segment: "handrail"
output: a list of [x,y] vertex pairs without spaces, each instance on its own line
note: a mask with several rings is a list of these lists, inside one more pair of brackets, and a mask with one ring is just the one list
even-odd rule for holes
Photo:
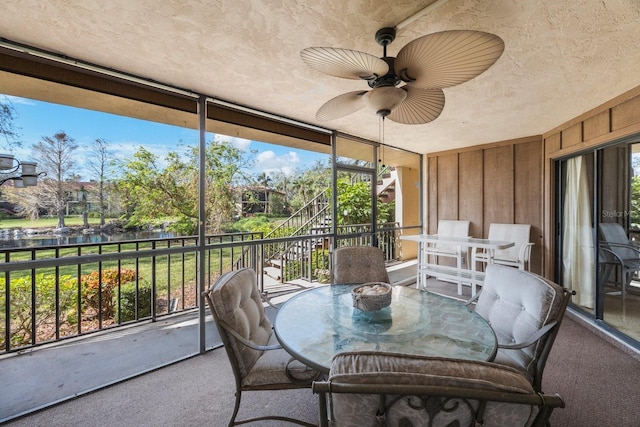
[[[0,353],[16,351],[142,321],[154,321],[163,316],[195,309],[200,305],[197,289],[199,245],[195,236],[77,244],[73,245],[4,249],[0,250],[0,294],[4,294],[0,307]],[[312,234],[274,238],[263,238],[261,233],[237,233],[208,236],[204,246],[205,268],[205,287],[227,271],[247,267],[255,268],[262,292],[276,284],[263,278],[263,249],[270,245],[299,246],[305,250],[304,255],[298,263],[287,263],[282,276],[289,274],[289,280],[303,278],[311,282],[330,271],[329,254],[335,239],[339,240],[338,246],[349,244],[373,244],[371,230],[362,225],[341,227],[339,235],[332,235],[329,228],[317,227]],[[403,229],[384,224],[377,233],[379,245],[385,252],[387,260],[395,259],[397,234]],[[89,306],[86,299],[89,275],[95,282],[93,306]],[[133,271],[135,278],[129,282],[122,278],[126,271]]]

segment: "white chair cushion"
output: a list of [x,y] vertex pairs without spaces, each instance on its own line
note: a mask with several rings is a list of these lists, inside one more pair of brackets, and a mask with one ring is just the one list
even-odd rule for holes
[[[515,344],[526,340],[547,323],[557,318],[563,299],[563,289],[558,285],[532,273],[508,267],[497,265],[487,265],[484,284],[476,305],[475,311],[490,323],[496,334],[499,344]],[[521,369],[533,376],[534,363],[542,348],[543,340],[539,340],[536,344],[521,350],[499,350],[495,362],[502,363]]]

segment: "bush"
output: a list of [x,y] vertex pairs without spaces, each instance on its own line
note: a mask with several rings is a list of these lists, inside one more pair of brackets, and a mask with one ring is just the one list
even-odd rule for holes
[[[129,282],[122,285],[120,291],[120,309],[118,321],[121,322],[126,322],[152,316],[151,315],[151,285],[143,281],[139,282],[137,292],[136,291],[136,282]],[[137,294],[137,305],[136,302],[136,292]],[[116,302],[114,298],[114,305]]]
[[[99,272],[95,271],[87,275],[81,276],[82,294],[86,307],[94,310],[96,314],[102,314],[102,319],[108,319],[113,318],[117,301],[115,289],[118,285],[136,280],[136,271],[128,269],[107,269],[102,271],[101,276]],[[100,313],[100,304],[102,309]]]
[[[40,273],[36,275],[33,288],[30,276],[12,279],[10,283],[10,293],[11,297],[10,306],[11,343],[12,347],[17,347],[30,344],[33,340],[32,319],[32,288],[35,292],[36,298],[35,317],[36,341],[50,339],[55,337],[56,315],[56,275]],[[77,324],[76,307],[76,298],[77,282],[72,276],[64,275],[59,278],[58,294],[59,298],[60,324]],[[6,285],[4,277],[0,277],[0,291],[4,297],[6,290]],[[0,311],[4,312],[5,302],[3,297]],[[5,313],[1,313],[0,318],[4,318]]]
[[274,224],[272,224],[267,216],[262,214],[254,216],[242,218],[237,221],[231,225],[231,232],[262,232],[266,234],[274,228]]

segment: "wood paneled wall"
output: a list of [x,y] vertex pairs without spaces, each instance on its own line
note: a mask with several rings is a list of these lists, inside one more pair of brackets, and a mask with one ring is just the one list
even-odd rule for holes
[[426,212],[427,216],[427,233],[437,233],[437,224],[440,219],[463,219],[471,221],[471,235],[475,237],[487,237],[489,225],[493,223],[523,223],[532,225],[531,241],[535,244],[532,253],[531,270],[540,273],[542,269],[543,238],[543,213],[540,201],[543,197],[543,165],[544,153],[542,135],[514,140],[503,141],[456,151],[451,151],[432,154],[427,156],[426,187],[428,191]]
[[427,191],[425,214],[426,233],[436,233],[438,219],[465,219],[471,221],[471,235],[475,237],[486,237],[490,223],[524,223],[532,225],[531,241],[535,243],[532,252],[531,270],[552,279],[554,246],[555,203],[554,168],[556,159],[592,149],[636,134],[640,139],[640,86],[631,90],[539,136],[503,141],[457,150],[428,154],[426,158],[425,187]]

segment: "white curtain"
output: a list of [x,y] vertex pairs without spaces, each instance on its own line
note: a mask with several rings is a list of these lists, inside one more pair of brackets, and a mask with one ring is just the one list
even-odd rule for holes
[[591,215],[592,208],[589,193],[586,169],[583,164],[583,157],[579,156],[566,161],[566,177],[563,212],[563,285],[568,288],[577,291],[572,301],[582,307],[593,309],[595,296],[595,280],[594,273],[595,267],[593,233]]

